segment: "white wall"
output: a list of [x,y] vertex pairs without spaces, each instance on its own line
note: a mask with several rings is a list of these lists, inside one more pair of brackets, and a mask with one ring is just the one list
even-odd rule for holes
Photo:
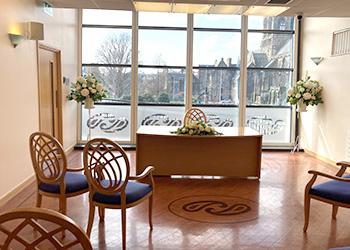
[[[8,38],[8,33],[17,23],[32,21],[44,22],[45,40],[41,43],[62,50],[62,75],[74,80],[77,76],[78,62],[77,22],[78,18],[76,10],[64,9],[55,9],[53,17],[46,15],[36,4],[36,0],[0,0],[0,7],[0,112],[0,198],[5,195],[33,174],[29,152],[28,138],[31,133],[39,129],[38,110],[37,54],[35,41],[24,40],[17,48],[13,48]],[[76,103],[68,103],[65,98],[66,93],[63,93],[63,142],[65,150],[76,143],[77,107]]]
[[[320,81],[324,88],[323,97],[325,102],[316,107],[309,107],[308,112],[302,114],[301,124],[302,146],[307,149],[315,153],[332,161],[349,160],[350,148],[350,55],[331,57],[332,35],[334,31],[350,27],[350,18],[305,18],[303,25],[302,40],[302,76],[304,76],[307,70],[311,78]],[[317,67],[310,59],[310,57],[320,56],[326,58]]]

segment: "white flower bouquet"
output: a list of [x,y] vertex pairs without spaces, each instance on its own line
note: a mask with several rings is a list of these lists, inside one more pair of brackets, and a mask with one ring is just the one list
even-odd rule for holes
[[179,128],[174,132],[172,133],[187,135],[221,135],[221,133],[217,132],[214,127],[213,128],[210,124],[203,122],[205,121],[193,121]]
[[94,101],[101,101],[102,99],[107,97],[107,92],[104,87],[102,83],[98,80],[97,80],[93,74],[89,74],[89,75],[82,77],[78,77],[77,81],[74,83],[72,83],[69,95],[67,96],[68,100],[74,100],[78,102],[82,102],[90,98]]
[[306,106],[311,105],[318,105],[319,103],[323,103],[322,96],[322,89],[323,89],[319,82],[315,80],[310,80],[310,76],[306,76],[305,80],[299,80],[296,84],[295,86],[288,90],[288,97],[287,101],[293,105],[298,104],[301,102],[305,104]]

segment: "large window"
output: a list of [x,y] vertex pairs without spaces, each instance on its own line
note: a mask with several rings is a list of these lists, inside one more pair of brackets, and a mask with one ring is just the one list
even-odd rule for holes
[[291,107],[287,102],[287,92],[292,83],[293,67],[294,26],[294,21],[293,17],[248,17],[248,23],[247,86],[247,102],[246,116],[248,125],[264,134],[263,138],[265,143],[290,143],[291,139]]
[[143,125],[171,125],[180,126],[182,116],[185,110],[185,106],[186,52],[187,36],[186,32],[187,22],[187,14],[181,14],[159,13],[145,12],[139,14],[139,37],[138,41],[139,51],[138,76],[138,126]]
[[240,60],[239,60],[241,48],[241,31],[240,33],[241,20],[240,16],[224,15],[194,15],[194,22],[193,47],[193,62],[192,101],[193,105],[202,108],[208,116],[210,122],[215,126],[238,126],[239,83],[239,68]]
[[91,112],[90,117],[86,109],[82,109],[82,127],[81,131],[82,139],[85,140],[90,132],[92,137],[104,136],[121,141],[130,141],[131,135],[131,107],[130,103],[131,89],[131,58],[132,54],[131,43],[132,13],[128,11],[94,10],[84,10],[83,15],[82,38],[82,74],[92,73],[104,83],[108,91],[108,98],[102,103],[97,105]]
[[[189,15],[185,14],[99,10],[83,10],[82,39],[82,74],[93,73],[106,84],[109,94],[107,99],[96,105],[89,115],[88,110],[82,109],[81,139],[85,141],[90,131],[92,137],[101,136],[108,137],[121,142],[135,143],[136,130],[141,125],[156,125],[181,126],[185,107],[194,106],[203,108],[213,126],[249,126],[263,133],[264,144],[285,145],[292,143],[292,109],[286,100],[287,91],[293,82],[294,58],[294,17],[248,17],[248,27],[241,27],[242,17],[233,15],[199,14]],[[240,109],[241,83],[246,91],[245,108]],[[241,41],[245,41],[247,36],[247,53],[243,54]],[[241,65],[241,55],[247,58],[247,65]],[[239,117],[246,117],[245,124],[239,124]],[[247,72],[247,77],[242,80],[241,74]],[[244,35],[241,30],[249,30]]]

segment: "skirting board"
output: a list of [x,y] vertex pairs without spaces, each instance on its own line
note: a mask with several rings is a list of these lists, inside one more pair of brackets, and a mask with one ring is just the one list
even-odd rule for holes
[[76,144],[73,144],[71,145],[64,150],[66,155],[70,154],[74,149],[75,145]]
[[333,166],[336,166],[336,162],[326,157],[320,155],[312,151],[305,148],[304,147],[304,152],[324,162]]
[[0,207],[4,206],[4,205],[18,194],[35,181],[35,177],[33,173],[31,176],[30,176],[21,183],[19,184],[14,188],[0,198]]
[[[27,187],[35,181],[35,177],[34,173],[31,175],[21,183],[5,194],[0,198],[0,207],[4,206],[4,205],[18,194]],[[74,145],[73,145],[64,150],[66,154],[67,154],[71,153],[74,149]]]

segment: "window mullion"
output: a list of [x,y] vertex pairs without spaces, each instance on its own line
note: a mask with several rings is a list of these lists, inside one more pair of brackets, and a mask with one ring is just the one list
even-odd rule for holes
[[247,47],[248,25],[248,17],[242,14],[241,19],[241,41],[240,62],[240,73],[239,104],[239,119],[238,123],[239,127],[244,127],[246,124],[246,111],[247,79]]
[[130,140],[131,138],[131,143],[136,144],[136,140],[137,120],[138,96],[138,13],[137,11],[133,11],[132,20],[132,62],[131,69],[132,73],[131,84],[131,122],[130,129],[131,135]]
[[186,110],[192,107],[192,80],[193,52],[193,14],[188,14],[187,17],[187,48],[186,69],[186,79],[185,104],[185,108]]

